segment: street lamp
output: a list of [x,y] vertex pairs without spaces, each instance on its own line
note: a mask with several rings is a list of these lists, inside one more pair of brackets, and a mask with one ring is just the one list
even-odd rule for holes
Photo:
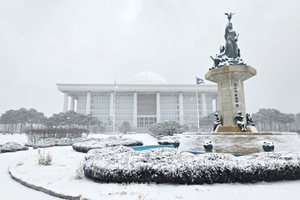
[[62,121],[61,124],[61,129],[62,127],[63,126],[66,124],[65,121]]
[[[67,124],[70,124],[71,127],[70,121],[70,117],[67,117]],[[70,127],[69,126],[69,128],[70,128]]]

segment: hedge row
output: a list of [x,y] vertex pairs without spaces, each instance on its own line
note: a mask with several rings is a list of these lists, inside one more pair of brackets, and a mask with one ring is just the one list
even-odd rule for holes
[[251,183],[263,181],[268,181],[293,180],[300,179],[300,162],[298,154],[280,153],[261,153],[238,157],[228,154],[218,154],[212,153],[195,155],[174,149],[155,149],[146,151],[136,152],[127,147],[111,147],[98,150],[92,150],[87,153],[84,168],[85,176],[103,182],[115,182],[119,183],[126,182],[145,182],[168,183],[182,184],[227,183],[232,183],[236,182],[243,183]]
[[81,138],[46,138],[46,139],[38,141],[34,143],[35,142],[29,142],[24,145],[26,146],[38,148],[43,148],[57,146],[70,146],[77,142],[81,141]]
[[26,135],[29,141],[34,143],[38,141],[44,140],[48,138],[80,138],[82,133],[89,133],[89,131],[85,129],[77,128],[74,128],[70,129],[34,129],[28,130],[26,131]]

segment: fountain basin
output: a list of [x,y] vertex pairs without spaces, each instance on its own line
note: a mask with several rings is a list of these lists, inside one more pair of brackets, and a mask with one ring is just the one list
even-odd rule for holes
[[148,145],[144,146],[135,146],[131,148],[135,151],[142,151],[154,149],[161,148],[176,148],[172,145]]
[[297,133],[287,132],[223,132],[200,132],[198,133],[184,133],[181,135],[180,142],[179,150],[183,151],[194,152],[205,152],[205,148],[203,146],[203,141],[212,141],[213,146],[212,153],[228,153],[236,155],[248,155],[248,154],[264,152],[264,150],[262,146],[264,142],[269,141],[273,142],[275,147],[275,152],[285,151],[297,153],[300,153],[300,141]]

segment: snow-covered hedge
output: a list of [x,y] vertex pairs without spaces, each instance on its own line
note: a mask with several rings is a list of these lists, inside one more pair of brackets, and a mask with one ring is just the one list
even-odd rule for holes
[[107,138],[92,138],[86,141],[80,142],[75,143],[72,145],[73,149],[79,152],[83,152],[85,153],[92,149],[97,149],[106,147],[121,146],[119,145],[128,146],[142,146],[143,144],[143,142],[139,140],[137,140],[127,137],[123,137],[121,138],[117,136],[111,136]]
[[174,149],[162,148],[145,151],[136,152],[128,147],[121,146],[117,147],[110,147],[99,150],[90,150],[85,157],[86,160],[83,167],[85,175],[90,178],[105,182],[147,182],[166,183],[189,184],[218,183],[230,183],[237,182],[244,183],[264,181],[293,180],[300,179],[300,165],[299,154],[293,153],[259,153],[246,156],[236,157],[230,154],[219,154],[215,153],[201,154],[196,155]]
[[180,136],[176,135],[177,136],[164,136],[159,138],[157,142],[158,142],[159,145],[173,145],[176,139],[178,141],[180,140]]
[[31,147],[35,147],[42,148],[56,146],[70,146],[75,143],[81,141],[81,138],[59,138],[61,139],[55,138],[46,138],[48,139],[41,140],[34,143],[32,142],[27,143],[24,145]]
[[0,152],[3,153],[8,152],[12,152],[24,150],[28,150],[29,148],[21,144],[14,142],[8,142],[3,145],[0,145]]
[[36,142],[50,138],[59,138],[57,139],[66,138],[80,138],[82,133],[89,133],[89,130],[80,128],[59,128],[51,129],[53,128],[49,128],[47,129],[30,129],[25,132],[28,142],[32,142],[32,143]]

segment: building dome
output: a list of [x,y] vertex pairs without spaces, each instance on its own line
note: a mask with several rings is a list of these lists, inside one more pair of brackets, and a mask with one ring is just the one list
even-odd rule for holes
[[142,71],[134,74],[132,74],[125,78],[122,82],[122,84],[168,84],[168,82],[161,76],[155,73],[147,71]]

